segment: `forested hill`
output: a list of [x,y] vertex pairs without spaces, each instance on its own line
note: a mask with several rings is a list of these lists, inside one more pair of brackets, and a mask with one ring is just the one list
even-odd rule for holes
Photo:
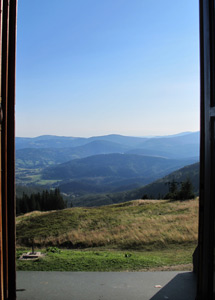
[[49,179],[65,180],[83,178],[110,177],[114,177],[123,179],[129,178],[142,177],[151,178],[156,177],[160,177],[188,164],[192,160],[175,160],[158,157],[145,156],[141,155],[129,154],[107,154],[105,155],[96,155],[81,159],[72,160],[68,162],[55,166],[44,169],[42,172],[43,179]]
[[140,188],[135,189],[128,191],[116,193],[109,193],[97,195],[90,195],[77,198],[73,200],[73,206],[97,206],[118,203],[131,200],[144,198],[146,196],[149,198],[158,199],[163,197],[168,191],[168,183],[174,180],[179,183],[184,181],[189,178],[192,183],[194,189],[193,190],[197,196],[199,192],[199,162],[191,165],[186,166],[152,183]]
[[30,168],[28,169],[37,168],[43,168],[52,165],[58,164],[72,160],[72,159],[83,158],[90,156],[99,154],[122,153],[128,151],[129,147],[117,143],[106,141],[93,141],[85,145],[74,147],[66,148],[68,147],[62,148],[28,148],[20,149],[16,151],[16,166],[20,168]]

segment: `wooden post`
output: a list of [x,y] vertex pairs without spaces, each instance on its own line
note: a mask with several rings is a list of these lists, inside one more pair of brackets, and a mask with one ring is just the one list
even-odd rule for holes
[[215,27],[214,0],[200,0],[200,55],[201,89],[200,93],[201,99],[201,109],[200,162],[200,191],[199,220],[199,232],[198,251],[199,255],[198,274],[197,299],[201,300],[208,299],[214,299],[215,294],[214,271],[214,264],[215,260],[214,255],[214,240],[215,200],[215,118]]
[[0,269],[0,274],[1,289],[0,294],[1,300],[12,300],[16,299],[16,277],[15,254],[15,145],[14,147],[15,139],[15,75],[16,41],[16,24],[17,4],[17,0],[1,0],[1,15],[0,22],[1,26],[0,37],[1,46],[0,49],[1,53],[0,70],[1,79],[0,90],[0,100],[3,114],[0,109],[0,120],[2,114],[3,116],[0,134],[0,165],[1,169],[0,182],[0,260],[1,264]]

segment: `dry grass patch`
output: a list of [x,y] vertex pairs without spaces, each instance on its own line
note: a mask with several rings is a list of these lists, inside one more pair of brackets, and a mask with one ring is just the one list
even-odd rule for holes
[[198,199],[185,201],[153,200],[139,200],[113,205],[105,206],[94,208],[72,208],[59,211],[48,212],[39,214],[33,213],[17,218],[17,243],[20,245],[30,245],[32,238],[38,246],[46,246],[50,245],[71,248],[80,248],[108,246],[121,249],[146,248],[153,246],[160,248],[171,245],[188,244],[194,244],[197,242],[198,230]]

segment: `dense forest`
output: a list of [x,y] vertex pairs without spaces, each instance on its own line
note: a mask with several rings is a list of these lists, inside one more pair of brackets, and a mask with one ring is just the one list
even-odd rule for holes
[[51,191],[46,190],[41,193],[34,193],[30,195],[30,196],[24,193],[23,192],[22,197],[17,197],[16,200],[16,214],[18,215],[36,210],[43,211],[58,210],[66,208],[66,203],[63,198],[58,188],[54,189],[56,190],[49,190]]

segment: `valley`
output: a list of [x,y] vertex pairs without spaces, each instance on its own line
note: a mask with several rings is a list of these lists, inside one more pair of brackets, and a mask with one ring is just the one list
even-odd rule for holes
[[[199,161],[199,132],[190,133],[186,132],[177,135],[151,138],[143,137],[132,137],[117,135],[111,135],[87,138],[71,137],[45,136],[34,138],[16,138],[16,182],[17,190],[19,194],[23,191],[34,189],[47,189],[59,187],[61,191],[75,206],[82,205],[91,206],[115,203],[115,198],[120,199],[123,201],[135,199],[133,194],[137,194],[139,198],[142,193],[152,197],[159,198],[166,192],[165,179],[158,182],[156,181],[175,171]],[[156,188],[150,188],[148,185],[156,182]],[[196,194],[198,194],[198,187],[195,187]],[[160,185],[160,191],[157,190]]]

